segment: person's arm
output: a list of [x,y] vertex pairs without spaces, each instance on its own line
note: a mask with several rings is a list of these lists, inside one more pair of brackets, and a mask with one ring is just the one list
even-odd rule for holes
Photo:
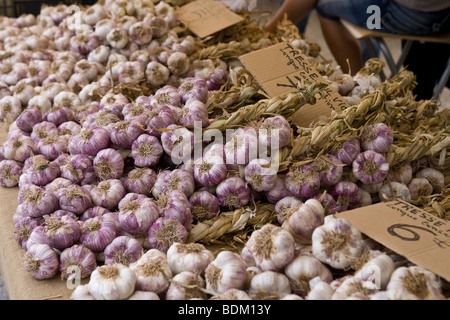
[[265,30],[269,32],[274,32],[276,29],[277,23],[283,19],[286,13],[289,20],[294,24],[296,24],[306,17],[309,12],[313,9],[317,1],[318,0],[285,0],[278,10],[274,16],[265,26]]

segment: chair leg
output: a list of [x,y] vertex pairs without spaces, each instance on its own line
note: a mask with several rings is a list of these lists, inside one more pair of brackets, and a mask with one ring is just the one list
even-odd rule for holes
[[388,47],[383,39],[384,38],[376,38],[376,40],[378,43],[380,47],[380,49],[384,56],[391,71],[391,76],[392,76],[398,73],[398,68],[397,70],[396,64]]
[[438,100],[439,97],[447,83],[449,79],[450,75],[450,59],[449,57],[447,64],[447,65],[437,85],[434,90],[433,97],[434,100]]
[[405,60],[407,57],[412,46],[414,41],[412,40],[407,40],[405,43],[404,47],[402,48],[402,52],[396,64],[397,71],[398,70],[400,70],[403,65]]

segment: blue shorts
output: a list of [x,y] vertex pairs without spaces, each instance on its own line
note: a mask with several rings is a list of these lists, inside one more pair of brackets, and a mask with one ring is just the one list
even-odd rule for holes
[[343,19],[361,27],[367,28],[367,22],[374,12],[372,11],[367,12],[368,6],[377,5],[380,9],[380,28],[376,31],[399,34],[407,34],[416,35],[437,33],[450,31],[450,9],[438,12],[421,12],[413,10],[399,4],[393,0],[318,0],[315,8],[320,16],[330,19]]

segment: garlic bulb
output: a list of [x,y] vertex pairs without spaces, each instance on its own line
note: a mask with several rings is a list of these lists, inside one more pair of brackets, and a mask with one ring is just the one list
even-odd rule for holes
[[282,273],[271,271],[264,271],[254,276],[251,281],[250,286],[248,292],[251,298],[255,300],[278,300],[290,294],[291,294],[291,290],[288,277]]
[[309,293],[310,289],[310,280],[311,280],[317,277],[322,281],[329,283],[333,280],[332,272],[321,262],[313,256],[302,254],[295,258],[286,266],[284,271],[285,275],[289,278],[291,284],[292,292],[301,296],[305,296]]
[[294,257],[294,252],[295,244],[293,236],[287,231],[278,226],[271,224],[266,224],[260,229],[253,232],[245,247],[258,268],[264,271],[276,271],[281,269],[287,265]]
[[332,297],[334,293],[334,289],[330,284],[326,282],[321,280],[320,277],[315,277],[317,278],[314,278],[309,281],[309,285],[311,289],[306,297],[306,300],[331,300]]
[[214,256],[212,252],[206,249],[203,244],[197,243],[191,243],[183,244],[185,243],[174,242],[169,248],[167,252],[167,260],[172,271],[174,275],[178,274],[184,271],[189,271],[198,274],[202,274],[206,267],[214,260]]
[[80,285],[76,287],[72,293],[70,298],[73,300],[95,300],[93,296],[90,293],[88,288],[88,284],[83,284],[85,285]]
[[219,295],[211,297],[210,300],[252,300],[248,294],[245,291],[233,288],[232,288]]
[[311,240],[312,234],[317,227],[323,225],[324,221],[324,208],[321,203],[317,200],[313,199],[308,199],[304,204],[300,205],[298,209],[293,212],[286,221],[282,224],[282,228],[286,230],[292,234],[294,238],[296,243],[306,244],[310,244]]
[[129,300],[160,300],[159,296],[155,293],[154,292],[142,291],[136,290],[131,296],[126,299]]
[[166,293],[166,300],[187,300],[195,298],[206,299],[206,293],[202,290],[204,287],[204,282],[203,278],[199,275],[188,271],[183,271],[173,277],[170,285]]
[[335,218],[331,215],[326,217],[331,219],[326,219],[324,225],[321,226],[315,229],[312,235],[312,245],[313,255],[322,262],[327,264],[336,269],[342,269],[350,267],[353,258],[358,258],[362,253],[364,243],[360,231],[353,226],[349,221],[343,218]]
[[423,169],[422,169],[416,173],[416,178],[424,178],[428,180],[433,187],[433,193],[441,193],[441,192],[445,185],[445,178],[444,174],[436,169],[430,168],[425,168]]
[[401,199],[405,201],[410,201],[411,199],[411,195],[407,185],[397,182],[393,181],[385,183],[379,190],[378,193],[379,200],[383,202],[390,201],[397,199]]
[[385,289],[388,283],[395,268],[394,262],[391,257],[385,253],[375,250],[369,251],[369,256],[366,262],[356,271],[355,276],[357,278],[359,278],[365,281],[373,281],[378,289]]
[[174,276],[167,261],[167,257],[165,253],[156,249],[150,249],[145,253],[135,262],[130,265],[130,269],[134,271],[137,277],[136,286],[136,290],[153,292],[157,294],[161,293],[167,289],[170,283],[169,280]]
[[373,283],[369,281],[365,281],[360,278],[354,277],[349,277],[343,281],[341,285],[337,288],[333,294],[332,300],[345,300],[350,298],[369,299],[369,296],[377,292],[378,290],[377,286]]
[[247,278],[247,269],[240,255],[230,251],[221,251],[214,260],[209,264],[205,270],[205,274],[206,288],[220,294],[224,294],[231,289],[243,289]]
[[95,300],[123,300],[128,298],[134,291],[137,278],[133,270],[121,264],[113,264],[111,265],[107,265],[101,266],[92,272],[88,286],[89,291]]
[[398,267],[392,274],[390,280],[387,286],[387,292],[392,291],[396,292],[397,296],[403,300],[407,299],[412,300],[440,300],[445,299],[441,291],[441,283],[439,278],[435,274],[430,271],[418,266],[412,266],[408,267]]

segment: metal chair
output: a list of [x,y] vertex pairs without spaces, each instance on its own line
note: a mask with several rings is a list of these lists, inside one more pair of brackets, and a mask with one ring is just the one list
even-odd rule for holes
[[[446,33],[426,36],[422,35],[418,36],[414,35],[403,35],[380,32],[359,27],[345,20],[341,20],[344,25],[352,34],[356,39],[364,41],[371,56],[374,57],[378,57],[376,46],[379,46],[381,52],[385,58],[388,66],[392,74],[397,74],[401,69],[414,41],[441,43],[450,44],[450,32]],[[433,99],[437,100],[448,82],[450,75],[450,57],[449,57],[445,68],[433,92]],[[392,38],[405,40],[405,45],[403,46],[401,54],[396,62],[384,39],[386,38]],[[380,75],[383,79],[387,79],[383,71]]]

